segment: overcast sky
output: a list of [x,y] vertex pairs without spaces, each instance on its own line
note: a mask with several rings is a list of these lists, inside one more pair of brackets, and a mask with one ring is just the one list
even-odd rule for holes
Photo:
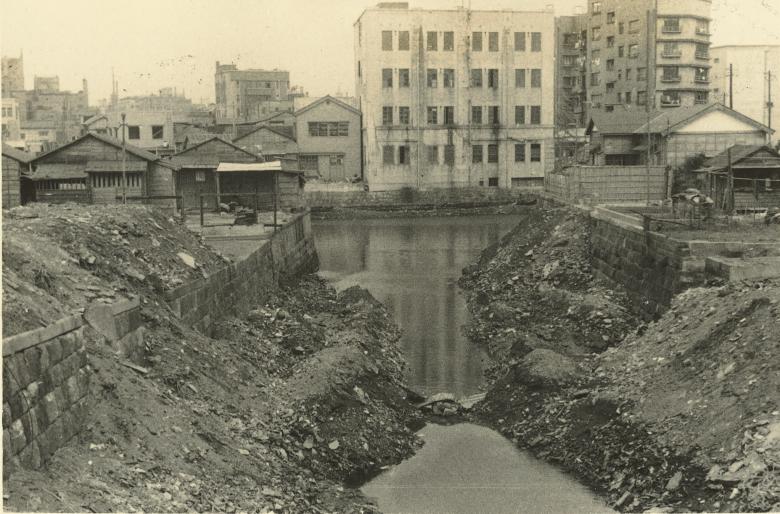
[[[277,68],[290,70],[292,84],[302,85],[312,96],[340,92],[353,93],[353,24],[364,8],[375,5],[378,0],[135,0],[120,2],[101,0],[1,0],[2,55],[14,56],[24,51],[26,87],[31,89],[34,75],[59,75],[62,89],[80,90],[82,77],[89,81],[91,104],[110,95],[112,66],[119,81],[121,96],[157,92],[161,87],[174,86],[195,100],[214,101],[214,61],[234,62],[241,68]],[[780,44],[780,0],[713,0],[713,44]],[[577,6],[585,6],[585,0],[411,0],[410,7],[449,8],[470,3],[473,9],[498,9],[539,10],[550,4],[554,5],[556,14],[571,14]]]

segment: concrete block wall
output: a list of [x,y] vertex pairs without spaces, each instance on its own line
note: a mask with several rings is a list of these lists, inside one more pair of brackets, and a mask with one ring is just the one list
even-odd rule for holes
[[508,203],[528,200],[533,192],[539,192],[534,189],[508,189],[493,187],[469,187],[467,188],[447,188],[423,190],[409,188],[385,191],[339,190],[305,190],[307,204],[311,209],[354,208],[383,209],[387,208],[400,209],[424,206],[462,206],[485,205]]
[[117,354],[138,364],[144,364],[144,339],[145,328],[142,323],[139,298],[127,300],[121,300],[112,304],[93,303],[85,312],[84,317],[85,321],[108,341]]
[[87,363],[83,321],[80,316],[72,316],[60,320],[51,325],[4,339],[3,344],[3,473],[4,479],[19,467],[39,468],[47,462],[55,452],[79,433],[87,416],[89,400],[90,372]]
[[309,212],[299,215],[278,230],[268,241],[242,261],[225,267],[205,278],[181,286],[166,294],[167,302],[177,316],[187,324],[208,335],[213,323],[223,315],[244,313],[251,306],[252,302],[262,298],[266,293],[288,277],[316,270],[318,263]]

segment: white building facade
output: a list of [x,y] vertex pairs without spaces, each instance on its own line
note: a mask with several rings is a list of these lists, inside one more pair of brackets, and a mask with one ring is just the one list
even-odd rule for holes
[[356,91],[362,115],[364,177],[372,191],[393,190],[405,187],[420,189],[475,186],[494,187],[542,187],[545,172],[551,171],[554,163],[554,13],[544,12],[409,9],[406,3],[389,3],[365,10],[354,25],[355,49]]

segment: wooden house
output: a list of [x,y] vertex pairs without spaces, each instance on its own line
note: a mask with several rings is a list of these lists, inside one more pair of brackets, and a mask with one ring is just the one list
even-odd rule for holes
[[258,126],[251,131],[233,140],[233,143],[240,147],[253,153],[260,154],[267,160],[273,160],[277,158],[292,158],[297,159],[298,151],[298,146],[294,134],[294,126]]
[[714,198],[719,205],[729,206],[731,185],[733,182],[733,195],[734,209],[738,211],[780,207],[780,153],[766,145],[735,145],[715,157],[708,159],[700,169],[696,170],[706,187],[708,194]]
[[7,209],[21,205],[34,199],[34,193],[31,182],[28,176],[30,162],[34,156],[3,143],[2,146],[2,208]]
[[[176,208],[176,201],[172,198],[154,198],[163,196],[172,197],[176,194],[175,179],[175,164],[127,143],[124,152],[122,142],[106,135],[94,133],[88,133],[60,147],[40,155],[32,160],[32,180],[35,185],[36,200],[53,203],[74,202],[107,204],[120,202],[123,195],[133,202],[142,202],[169,208]],[[125,171],[123,180],[123,166]]]

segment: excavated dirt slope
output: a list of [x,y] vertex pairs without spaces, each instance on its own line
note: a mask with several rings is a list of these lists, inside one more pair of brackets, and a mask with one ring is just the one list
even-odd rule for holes
[[780,347],[780,283],[768,281],[692,289],[677,297],[672,308],[659,321],[642,325],[621,293],[593,279],[588,261],[588,219],[567,209],[539,209],[496,247],[486,250],[479,265],[465,269],[462,284],[469,290],[469,304],[475,319],[470,329],[473,340],[485,345],[499,364],[492,370],[490,391],[478,410],[478,417],[539,456],[575,473],[622,511],[780,511],[778,472],[780,445]]
[[[12,334],[37,327],[83,308],[89,301],[110,301],[129,294],[141,295],[145,335],[145,372],[130,368],[92,331],[89,347],[93,402],[91,415],[78,439],[58,452],[46,469],[16,471],[4,484],[4,509],[28,511],[190,511],[255,512],[267,510],[294,512],[373,511],[359,492],[344,485],[408,456],[419,443],[413,433],[420,421],[401,382],[403,363],[396,345],[399,334],[384,308],[363,290],[353,288],[339,294],[314,276],[271,292],[244,317],[224,319],[217,324],[214,337],[207,337],[179,324],[163,301],[163,291],[219,268],[225,262],[175,220],[142,207],[36,206],[13,210],[3,221],[3,334]],[[193,268],[176,254],[183,252],[195,259]]]

